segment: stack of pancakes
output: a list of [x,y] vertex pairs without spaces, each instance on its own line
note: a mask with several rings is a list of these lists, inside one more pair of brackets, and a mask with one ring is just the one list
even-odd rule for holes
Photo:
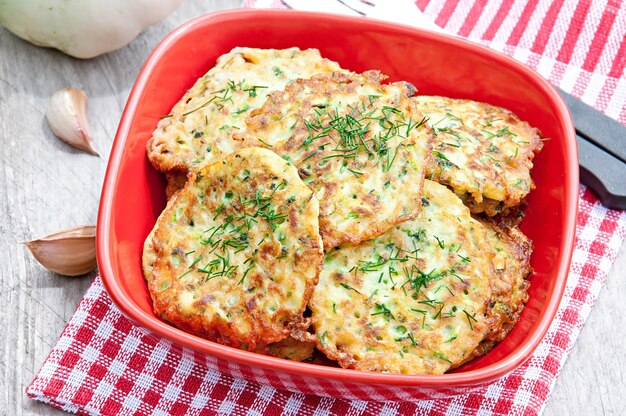
[[143,269],[157,315],[181,329],[230,346],[296,360],[316,360],[315,349],[345,368],[409,374],[440,374],[490,350],[508,334],[518,320],[527,298],[532,244],[517,227],[520,203],[534,185],[530,176],[533,156],[543,147],[539,131],[502,108],[467,100],[415,95],[415,86],[404,82],[384,83],[386,77],[377,71],[353,73],[324,58],[315,50],[237,48],[218,59],[216,66],[201,78],[159,123],[147,146],[148,159],[166,176],[168,203],[144,244]]

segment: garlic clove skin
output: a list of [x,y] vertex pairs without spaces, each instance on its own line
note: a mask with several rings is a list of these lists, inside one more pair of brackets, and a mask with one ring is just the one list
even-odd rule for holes
[[99,156],[92,144],[91,137],[86,108],[87,96],[83,90],[72,88],[64,88],[53,94],[49,100],[46,112],[46,117],[51,128],[54,134],[59,138],[72,146],[94,155]]
[[47,269],[56,273],[67,276],[76,276],[83,275],[93,270],[97,267],[95,238],[96,232],[96,226],[79,226],[60,231],[44,237],[30,241],[25,243],[37,261]]

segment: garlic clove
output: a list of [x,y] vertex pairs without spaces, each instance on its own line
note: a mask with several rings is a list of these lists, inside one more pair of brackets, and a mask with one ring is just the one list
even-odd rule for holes
[[95,238],[96,230],[95,226],[79,226],[57,232],[42,238],[36,239],[25,243],[37,261],[50,271],[63,275],[70,276],[77,276],[85,274],[97,268]]
[[86,109],[87,97],[86,93],[82,90],[73,88],[65,88],[58,91],[51,96],[46,112],[46,116],[49,124],[54,134],[59,138],[69,144],[79,149],[84,150],[91,154],[99,156],[92,144]]

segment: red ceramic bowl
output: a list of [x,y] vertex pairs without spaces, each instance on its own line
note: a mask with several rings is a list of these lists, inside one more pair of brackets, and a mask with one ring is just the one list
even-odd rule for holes
[[[483,385],[512,371],[527,359],[544,336],[555,314],[565,286],[574,240],[578,187],[578,164],[573,125],[567,108],[553,88],[534,71],[500,54],[457,38],[369,19],[289,11],[238,10],[202,16],[180,27],[163,40],[147,60],[134,86],[122,117],[112,150],[102,193],[97,232],[98,263],[105,285],[115,303],[128,318],[157,336],[171,340],[175,345],[199,352],[195,356],[211,368],[252,381],[294,391],[353,399],[376,400],[416,399],[455,395]],[[537,157],[533,174],[538,188],[528,197],[528,211],[521,228],[535,243],[532,265],[535,271],[530,289],[529,300],[518,324],[506,339],[487,355],[448,374],[431,376],[370,373],[288,361],[223,346],[181,331],[159,320],[152,312],[151,300],[142,276],[140,260],[143,242],[165,204],[163,177],[150,166],[145,153],[145,144],[159,120],[195,81],[214,65],[216,58],[237,46],[268,48],[318,48],[324,57],[337,61],[345,68],[355,71],[377,69],[388,75],[391,81],[406,80],[414,84],[422,94],[435,94],[473,99],[508,108],[551,138]]]

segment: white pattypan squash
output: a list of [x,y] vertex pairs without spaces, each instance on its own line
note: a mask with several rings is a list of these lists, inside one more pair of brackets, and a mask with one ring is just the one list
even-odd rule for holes
[[140,31],[166,17],[183,1],[181,0],[14,0],[0,0],[0,23],[16,35],[36,45],[56,48],[69,55],[79,58],[90,58],[123,47],[138,35]]

